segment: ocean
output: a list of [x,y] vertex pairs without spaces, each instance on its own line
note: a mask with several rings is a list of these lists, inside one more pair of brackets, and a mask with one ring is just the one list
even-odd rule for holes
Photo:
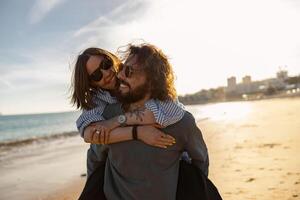
[[75,123],[76,120],[80,114],[80,112],[64,112],[60,113],[54,113],[38,114],[16,115],[0,115],[0,143],[7,142],[22,141],[22,140],[38,138],[48,136],[67,133],[73,132],[77,130]]

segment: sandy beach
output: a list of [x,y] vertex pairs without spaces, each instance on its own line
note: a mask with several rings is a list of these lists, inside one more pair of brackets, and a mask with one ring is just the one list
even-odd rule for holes
[[300,98],[293,99],[277,99],[242,103],[239,112],[244,114],[217,120],[208,120],[200,122],[199,125],[203,131],[209,148],[211,162],[210,169],[210,177],[218,187],[224,199],[232,200],[243,199],[257,199],[261,200],[288,199],[300,199],[300,159],[299,155],[300,149]]
[[23,145],[15,146],[11,149],[2,150],[0,156],[0,172],[1,176],[0,187],[0,199],[7,200],[5,199],[15,200],[20,199],[24,200],[39,199],[77,199],[84,185],[85,177],[82,177],[86,170],[86,151],[89,145],[83,143],[82,139],[78,136],[73,136],[65,137]]
[[[198,125],[202,131],[209,150],[210,160],[210,178],[217,186],[224,200],[252,199],[267,200],[300,199],[300,158],[298,154],[300,150],[300,98],[293,99],[275,99],[258,101],[222,103],[211,105],[205,105],[206,107],[223,111],[215,116],[199,120]],[[85,179],[85,168],[86,152],[88,145],[83,143],[79,136],[73,136],[21,146],[0,153],[0,172],[1,176],[0,187],[0,199],[8,199],[12,200],[19,199],[34,199],[60,200],[77,199],[84,185]]]

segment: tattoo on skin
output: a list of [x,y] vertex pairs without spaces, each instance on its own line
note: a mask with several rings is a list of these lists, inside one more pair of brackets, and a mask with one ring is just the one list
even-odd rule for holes
[[142,122],[143,120],[143,116],[144,118],[146,108],[138,108],[134,110],[129,112],[129,116],[131,117],[135,117],[135,119]]

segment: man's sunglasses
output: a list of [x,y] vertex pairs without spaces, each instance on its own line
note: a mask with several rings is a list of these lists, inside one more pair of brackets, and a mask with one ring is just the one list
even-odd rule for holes
[[96,82],[100,81],[102,79],[103,75],[101,71],[102,70],[106,70],[110,69],[113,65],[113,61],[107,56],[105,56],[103,60],[101,62],[98,68],[90,75],[89,76],[90,79]]
[[135,69],[131,66],[129,65],[121,64],[119,67],[119,72],[123,71],[124,68],[125,71],[124,72],[126,77],[129,78],[131,77],[133,73],[137,71],[141,71],[143,69]]

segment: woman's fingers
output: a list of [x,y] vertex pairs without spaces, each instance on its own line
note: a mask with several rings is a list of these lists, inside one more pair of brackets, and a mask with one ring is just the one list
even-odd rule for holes
[[92,142],[95,129],[95,128],[88,127],[86,131],[85,129],[84,136],[85,141],[90,143],[91,142]]
[[163,141],[174,143],[176,142],[175,139],[168,137],[164,136],[160,136],[158,139],[158,140]]
[[155,144],[157,145],[153,145],[160,148],[164,148],[164,149],[168,147],[165,145],[159,144]]
[[109,140],[109,132],[106,128],[104,132],[105,136],[105,139],[104,144],[108,144]]
[[93,137],[92,135],[92,139],[93,143],[98,143],[99,141],[100,135],[99,137],[100,133],[100,130],[98,129],[97,128],[94,132]]
[[171,139],[175,141],[175,138],[170,135],[166,134],[164,134],[163,137],[166,138]]
[[104,144],[105,142],[105,131],[103,127],[101,129],[100,142],[100,144]]
[[166,147],[171,146],[175,143],[174,141],[167,138],[159,138],[155,140],[154,145],[155,146],[162,148],[168,148]]
[[161,142],[167,145],[171,145],[175,144],[175,139],[173,137],[166,134],[163,135],[161,135],[158,139],[157,137],[157,141]]

